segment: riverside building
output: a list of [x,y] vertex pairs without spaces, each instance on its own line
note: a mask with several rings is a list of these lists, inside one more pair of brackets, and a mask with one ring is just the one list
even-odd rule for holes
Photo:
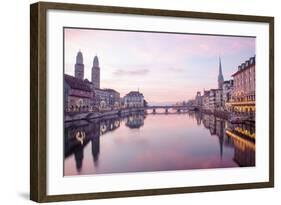
[[144,98],[143,94],[138,91],[132,91],[130,92],[124,96],[123,101],[124,99],[124,105],[126,108],[143,107],[144,107]]
[[231,106],[231,111],[232,111],[245,114],[254,114],[255,110],[255,56],[254,56],[240,65],[239,64],[238,69],[232,76],[234,81],[233,88],[232,96],[230,101],[228,105]]

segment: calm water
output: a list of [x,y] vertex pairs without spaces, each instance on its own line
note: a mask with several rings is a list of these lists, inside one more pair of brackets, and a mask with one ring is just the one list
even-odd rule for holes
[[64,175],[78,175],[133,172],[178,170],[191,169],[218,168],[244,166],[255,166],[255,149],[254,126],[250,125],[233,125],[223,120],[210,115],[204,115],[198,112],[190,112],[192,113],[179,114],[133,115],[123,118],[119,118],[89,122],[87,121],[78,121],[70,123],[65,123],[65,146]]

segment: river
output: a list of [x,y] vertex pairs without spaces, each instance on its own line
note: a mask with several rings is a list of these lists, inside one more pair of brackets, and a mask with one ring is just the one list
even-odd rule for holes
[[216,117],[212,115],[206,115],[199,112],[188,112],[190,113],[172,114],[152,114],[146,115],[140,114],[136,114],[121,118],[94,120],[90,122],[83,120],[65,123],[64,134],[64,176],[117,173],[155,171],[183,170],[194,169],[219,168],[242,167],[255,166],[255,127],[251,124],[231,124],[225,120]]

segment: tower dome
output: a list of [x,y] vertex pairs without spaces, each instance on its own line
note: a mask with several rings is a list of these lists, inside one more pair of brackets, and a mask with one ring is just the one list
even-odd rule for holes
[[99,67],[99,61],[97,56],[95,56],[93,62],[93,67]]
[[99,61],[97,55],[94,57],[92,71],[92,83],[94,87],[94,88],[98,88],[99,90],[100,86],[100,72]]
[[75,77],[82,80],[84,79],[84,70],[83,57],[82,53],[79,49],[79,53],[78,51],[76,58],[75,71]]
[[76,64],[83,64],[83,55],[81,51],[79,50],[78,54],[77,52],[76,60]]

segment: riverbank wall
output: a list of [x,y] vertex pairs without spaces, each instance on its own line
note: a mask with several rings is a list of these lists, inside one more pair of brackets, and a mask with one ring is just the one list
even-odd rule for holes
[[64,122],[68,122],[80,120],[84,120],[99,119],[105,119],[119,117],[124,117],[131,114],[138,113],[144,113],[145,111],[145,109],[141,108],[132,108],[128,109],[114,110],[102,112],[92,112],[74,113],[65,113],[64,118]]
[[201,109],[200,111],[205,114],[212,115],[214,115],[216,117],[223,118],[221,119],[229,120],[230,116],[230,112],[218,110],[213,111],[211,110]]
[[[106,119],[119,117],[123,117],[127,116],[131,114],[138,113],[145,113],[145,109],[143,108],[132,108],[128,109],[114,110],[102,112],[93,112],[73,113],[65,113],[64,118],[64,122],[68,122],[82,120],[102,119]],[[198,112],[202,112],[204,114],[213,115],[220,118],[227,120],[230,118],[230,113],[226,111],[220,111],[216,110],[216,111],[201,109],[199,109]]]

